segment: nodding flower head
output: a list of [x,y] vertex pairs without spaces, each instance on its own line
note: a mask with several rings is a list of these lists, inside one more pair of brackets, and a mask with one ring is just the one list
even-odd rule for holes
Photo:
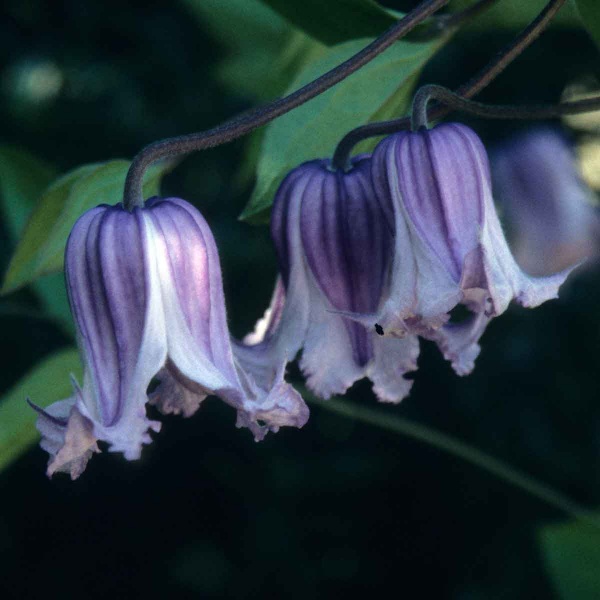
[[547,275],[586,258],[596,258],[599,250],[600,226],[600,214],[597,207],[593,205],[594,196],[579,174],[575,156],[569,143],[559,130],[548,127],[537,127],[518,134],[498,146],[490,155],[495,197],[498,201],[509,230],[511,243],[517,263],[528,273],[536,275]]
[[149,430],[158,431],[160,424],[146,417],[147,387],[157,374],[161,382],[149,400],[162,411],[192,415],[207,395],[216,394],[238,411],[238,425],[248,426],[258,439],[284,425],[301,426],[307,421],[308,410],[299,395],[283,381],[283,365],[279,366],[259,383],[241,368],[233,354],[226,319],[220,265],[215,243],[207,223],[195,208],[183,200],[154,198],[130,213],[119,206],[100,206],[85,213],[76,223],[67,243],[65,262],[66,282],[84,366],[83,386],[75,385],[74,396],[39,412],[38,427],[43,436],[42,445],[51,455],[48,472],[68,471],[74,479],[83,471],[99,440],[107,442],[111,451],[121,452],[129,459],[138,459],[143,444],[150,443]]
[[402,376],[416,368],[418,341],[414,335],[402,340],[382,337],[348,317],[355,313],[372,313],[378,310],[388,287],[393,245],[392,225],[374,195],[370,175],[370,158],[358,157],[348,172],[332,171],[327,160],[316,160],[301,165],[288,175],[277,192],[272,212],[271,231],[279,262],[280,275],[269,311],[245,344],[238,344],[236,350],[243,363],[259,370],[273,360],[290,359],[302,348],[300,366],[307,378],[308,387],[317,395],[325,398],[342,393],[357,380],[368,376],[373,382],[375,392],[381,401],[397,402],[408,393],[411,383]]
[[[490,319],[503,313],[512,299],[527,307],[534,307],[556,296],[570,269],[549,277],[533,278],[525,274],[516,263],[506,242],[493,202],[487,154],[480,139],[470,128],[460,124],[440,124],[431,130],[397,133],[382,140],[373,153],[372,166],[373,181],[378,197],[384,206],[392,206],[395,232],[395,243],[391,282],[387,300],[370,322],[377,322],[385,334],[402,335],[417,333],[436,341],[459,375],[469,373],[479,352],[478,341]],[[448,313],[459,304],[464,305],[474,314],[461,324],[447,324]]]

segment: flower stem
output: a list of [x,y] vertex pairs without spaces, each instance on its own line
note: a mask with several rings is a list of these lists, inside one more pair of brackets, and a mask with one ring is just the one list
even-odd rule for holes
[[[548,4],[530,24],[507,46],[502,50],[482,69],[466,83],[458,88],[454,93],[464,98],[471,98],[482,90],[495,78],[540,35],[567,0],[549,0]],[[349,164],[349,158],[355,145],[364,139],[397,131],[409,129],[411,125],[410,116],[395,120],[369,124],[357,128],[349,132],[339,143],[333,155],[332,164],[333,168],[346,170]],[[428,111],[428,119],[437,119],[447,114],[451,109],[441,105],[436,105]]]
[[[491,105],[473,101],[462,97],[448,89],[441,86],[430,84],[420,88],[414,96],[411,115],[412,130],[416,131],[424,127],[428,127],[428,119],[427,106],[430,100],[435,99],[450,108],[482,117],[494,119],[542,119],[559,117],[565,115],[600,110],[600,96],[585,99],[577,101],[565,102],[552,105],[526,105],[522,106],[510,105]],[[392,129],[389,133],[393,133]]]
[[347,402],[334,399],[323,401],[307,394],[303,393],[310,403],[321,408],[345,417],[366,423],[429,445],[448,454],[466,461],[476,466],[553,507],[560,510],[574,518],[585,521],[600,530],[600,519],[597,514],[547,485],[536,480],[505,463],[451,436],[405,418],[394,416]]
[[171,138],[155,142],[145,147],[135,156],[128,172],[125,184],[123,203],[126,210],[131,210],[136,206],[143,206],[142,186],[144,174],[150,164],[158,160],[212,147],[234,140],[269,122],[327,90],[365,65],[428,17],[449,2],[449,0],[424,0],[398,22],[362,50],[338,66],[293,93],[265,105],[241,114],[210,130]]

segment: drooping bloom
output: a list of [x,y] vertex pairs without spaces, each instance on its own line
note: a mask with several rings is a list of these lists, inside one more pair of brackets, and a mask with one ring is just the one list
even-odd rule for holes
[[[555,296],[570,270],[547,277],[531,278],[521,270],[510,252],[493,203],[488,160],[483,144],[472,130],[461,124],[451,123],[416,132],[402,132],[385,138],[375,149],[372,159],[373,182],[383,207],[395,227],[395,243],[391,282],[387,301],[375,315],[356,316],[365,323],[377,324],[385,334],[402,336],[412,332],[435,340],[458,374],[470,373],[479,350],[478,341],[490,319],[504,312],[513,298],[524,307],[534,307]],[[461,323],[445,325],[450,311],[461,303],[473,313],[471,317]]]
[[591,258],[598,255],[600,232],[600,212],[592,205],[593,193],[581,179],[573,151],[565,138],[558,130],[548,127],[538,127],[515,136],[499,146],[490,154],[495,196],[509,227],[512,248],[518,264],[529,273],[536,275],[547,275],[586,258]]
[[327,160],[316,160],[304,164],[289,173],[277,192],[272,211],[271,230],[281,272],[269,309],[254,331],[235,350],[242,363],[256,374],[274,361],[291,360],[302,349],[300,366],[307,378],[307,385],[317,395],[324,398],[343,393],[357,380],[367,377],[373,382],[376,395],[382,401],[397,402],[407,394],[412,382],[402,376],[415,369],[419,349],[416,335],[400,339],[384,338],[347,317],[345,313],[376,312],[387,290],[393,245],[392,223],[386,221],[385,214],[373,193],[370,176],[370,158],[361,157],[354,160],[351,170],[346,173],[331,170]]
[[300,396],[283,381],[283,362],[266,371],[259,383],[241,368],[233,355],[226,319],[220,265],[215,242],[208,226],[198,211],[184,200],[155,198],[129,213],[120,206],[100,206],[85,213],[76,223],[67,243],[65,262],[66,282],[84,364],[83,387],[75,386],[74,396],[40,411],[38,427],[43,436],[42,445],[51,455],[48,472],[68,471],[74,479],[83,471],[99,440],[108,442],[111,451],[121,452],[129,459],[138,459],[143,444],[150,443],[149,430],[158,431],[160,424],[146,418],[147,387],[160,369],[161,383],[150,399],[161,411],[191,415],[208,394],[216,394],[238,411],[238,426],[249,426],[257,439],[284,425],[301,426],[307,421],[308,411]]

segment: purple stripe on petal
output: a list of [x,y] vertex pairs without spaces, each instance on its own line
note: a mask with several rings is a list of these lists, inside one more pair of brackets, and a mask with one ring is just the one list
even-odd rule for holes
[[[300,167],[309,179],[303,193],[300,224],[303,245],[308,265],[322,291],[335,309],[344,312],[372,313],[376,311],[380,302],[391,254],[392,238],[383,211],[376,198],[371,183],[369,158],[354,160],[353,168],[347,173],[331,172],[326,161],[314,161]],[[356,362],[361,366],[366,365],[372,357],[372,346],[369,332],[361,324],[345,319],[345,325],[350,336]]]
[[290,240],[294,238],[289,229],[298,225],[289,221],[292,200],[294,193],[302,193],[302,189],[308,181],[305,169],[299,168],[291,172],[284,180],[276,192],[272,209],[270,226],[271,236],[275,247],[279,269],[284,285],[288,286],[291,267],[290,263],[293,252],[290,246]]

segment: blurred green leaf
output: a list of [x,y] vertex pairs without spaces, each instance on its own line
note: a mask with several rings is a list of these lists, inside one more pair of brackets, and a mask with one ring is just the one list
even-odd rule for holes
[[26,151],[14,147],[1,145],[0,150],[0,200],[3,213],[11,240],[16,241],[23,228],[38,197],[56,176],[56,172],[51,166],[35,157]]
[[563,600],[595,600],[600,598],[600,530],[589,524],[579,521],[573,521],[565,524],[546,526],[540,531],[540,542],[545,565],[559,597]]
[[[47,187],[56,177],[55,169],[26,151],[8,146],[0,146],[0,196],[3,215],[8,226],[10,238],[16,244],[38,199]],[[56,319],[66,333],[73,334],[73,328],[62,274],[53,274],[34,281],[34,290],[44,305],[47,313],[40,313],[42,317]]]
[[51,318],[56,321],[64,332],[74,338],[75,334],[74,325],[69,307],[63,271],[43,276],[37,279],[33,283],[33,287],[36,293],[40,298],[45,309],[46,316]]
[[[1,292],[5,294],[35,280],[42,275],[62,270],[65,244],[70,231],[77,219],[87,210],[102,203],[115,204],[121,201],[126,174],[130,163],[124,160],[114,160],[106,162],[81,166],[61,177],[49,186],[36,205],[9,265]],[[160,163],[150,169],[145,179],[144,192],[146,197],[156,194],[161,177],[170,166],[170,163]]]
[[267,6],[260,0],[205,0],[182,0],[185,7],[203,23],[216,40],[232,50],[236,50],[244,47],[248,48],[257,44],[264,46],[280,46],[284,41],[289,29],[288,24],[274,11]]
[[599,48],[600,48],[600,3],[596,0],[573,0],[585,27]]
[[259,99],[265,99],[277,94],[277,77],[272,77],[275,70],[274,65],[293,31],[290,25],[280,16],[260,0],[229,0],[225,3],[221,0],[183,0],[183,3],[218,42],[225,47],[228,56],[218,65],[216,76],[230,91]]
[[266,4],[277,11],[294,25],[312,37],[327,45],[332,45],[356,39],[378,35],[397,22],[396,18],[373,0],[262,0]]
[[[414,78],[424,64],[442,45],[442,40],[423,43],[398,42],[359,71],[326,92],[278,119],[268,126],[264,135],[258,166],[256,187],[250,201],[240,218],[257,222],[264,221],[276,190],[282,180],[289,171],[307,160],[331,156],[337,144],[344,134],[353,128],[373,120],[386,106],[394,109],[399,117],[406,108],[411,86],[414,82]],[[371,39],[353,41],[330,48],[325,48],[298,75],[287,92],[293,91],[344,61],[368,44]]]
[[245,94],[253,98],[264,101],[282,95],[300,69],[323,50],[323,45],[299,31],[290,28],[284,44],[276,49],[260,49],[256,47],[252,51],[237,52],[221,63],[217,71],[217,77],[233,92],[239,94]]
[[[549,0],[502,0],[467,23],[463,28],[472,30],[505,29],[519,29],[524,27],[538,15],[547,4]],[[573,6],[566,3],[553,19],[551,25],[575,27],[579,26],[578,18]],[[450,5],[451,11],[459,11],[473,4],[473,0],[454,0]],[[598,0],[590,0],[594,3]]]
[[0,400],[0,470],[5,468],[27,450],[39,438],[35,428],[36,414],[26,403],[27,397],[40,406],[45,407],[55,401],[69,397],[73,393],[69,375],[73,373],[76,377],[81,378],[81,367],[78,353],[74,348],[59,352],[43,360],[30,371],[10,390]]

